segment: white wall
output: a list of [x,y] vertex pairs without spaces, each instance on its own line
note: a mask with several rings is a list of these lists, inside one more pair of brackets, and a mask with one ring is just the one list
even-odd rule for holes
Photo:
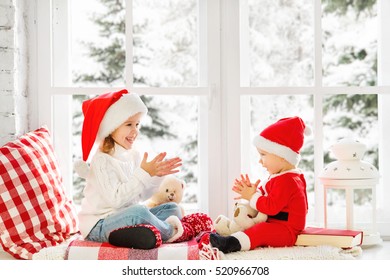
[[12,140],[28,131],[29,125],[28,105],[31,76],[29,73],[30,49],[30,27],[29,22],[34,12],[33,4],[36,1],[6,0],[1,0],[0,3],[0,96],[0,146],[11,140]]

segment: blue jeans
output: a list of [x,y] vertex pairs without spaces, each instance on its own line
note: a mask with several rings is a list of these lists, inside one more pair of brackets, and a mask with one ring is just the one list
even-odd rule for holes
[[101,242],[108,242],[108,238],[111,232],[120,228],[142,224],[150,224],[157,228],[160,231],[163,242],[172,237],[174,230],[173,226],[164,221],[170,216],[177,216],[180,220],[182,217],[181,210],[176,203],[170,202],[155,207],[150,209],[143,205],[133,205],[123,210],[108,216],[105,218],[98,221],[86,238],[86,240]]

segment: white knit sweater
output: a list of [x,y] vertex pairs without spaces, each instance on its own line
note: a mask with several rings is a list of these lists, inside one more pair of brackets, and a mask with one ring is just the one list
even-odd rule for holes
[[81,210],[78,215],[80,226],[80,230],[83,236],[86,237],[95,224],[101,219],[106,217],[131,205],[137,204],[142,201],[150,197],[154,191],[156,191],[162,180],[162,177],[151,177],[147,172],[140,168],[141,158],[140,154],[134,150],[126,150],[122,147],[116,144],[115,152],[112,156],[102,152],[98,151],[92,159],[89,172],[86,181],[86,186],[84,190],[84,197],[81,204]]

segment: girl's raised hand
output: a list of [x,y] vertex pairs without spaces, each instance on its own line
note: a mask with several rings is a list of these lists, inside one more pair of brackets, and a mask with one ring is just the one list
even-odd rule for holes
[[163,176],[176,173],[180,170],[176,169],[182,165],[181,160],[181,159],[177,157],[170,159],[165,159],[166,153],[166,152],[161,153],[156,156],[155,158],[148,162],[147,160],[148,158],[148,153],[145,152],[141,164],[141,168],[148,172],[150,176]]

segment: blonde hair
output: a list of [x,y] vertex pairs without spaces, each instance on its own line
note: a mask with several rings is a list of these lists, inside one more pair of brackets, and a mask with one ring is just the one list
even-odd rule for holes
[[102,152],[109,154],[113,154],[112,153],[114,150],[115,146],[115,142],[111,135],[108,135],[103,141],[101,148]]

